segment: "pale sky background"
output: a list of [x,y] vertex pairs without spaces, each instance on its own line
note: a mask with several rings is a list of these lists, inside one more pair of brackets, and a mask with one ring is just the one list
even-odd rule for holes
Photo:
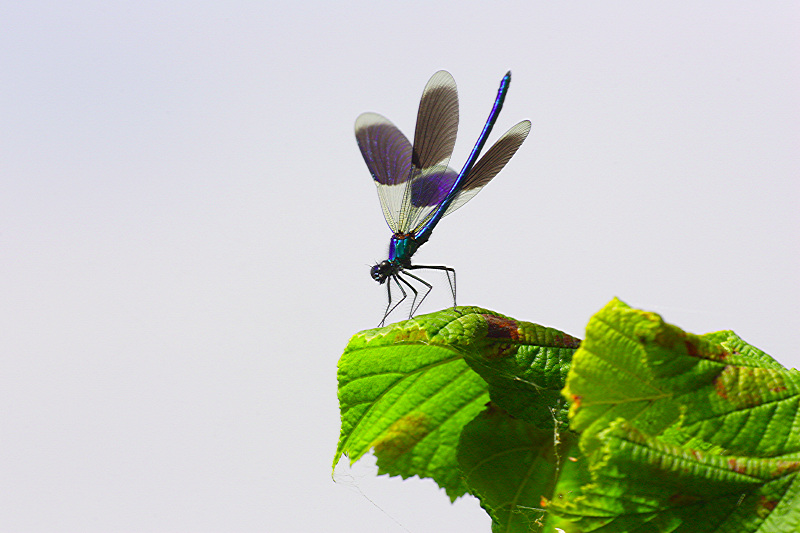
[[[490,521],[472,498],[451,503],[430,481],[376,478],[367,458],[350,470],[342,463],[333,482],[330,467],[339,431],[335,365],[351,334],[378,324],[386,292],[369,278],[368,266],[385,257],[389,236],[373,185],[354,140],[353,124],[359,112],[379,111],[412,137],[420,91],[436,69],[448,69],[459,84],[461,123],[453,164],[459,169],[485,121],[503,73],[513,70],[511,90],[491,141],[520,119],[532,120],[532,134],[503,172],[467,206],[443,220],[415,260],[457,268],[459,300],[582,336],[588,317],[615,296],[697,334],[729,328],[789,366],[798,367],[800,185],[800,7],[794,2],[573,2],[3,2],[0,6],[0,498],[0,532],[487,532]],[[433,312],[449,304],[445,278],[429,275],[436,288],[421,312]]]

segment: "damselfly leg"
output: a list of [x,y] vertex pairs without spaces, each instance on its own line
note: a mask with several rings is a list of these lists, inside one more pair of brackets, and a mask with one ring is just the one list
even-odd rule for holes
[[432,289],[432,285],[420,278],[409,272],[404,270],[404,274],[418,281],[427,287],[424,295],[415,306],[415,303],[418,296],[418,293],[408,281],[401,278],[409,287],[411,287],[415,294],[411,304],[411,309],[409,315],[409,319],[413,318],[413,315],[417,309],[418,310],[420,306]]
[[[442,270],[446,273],[453,300],[453,307],[456,308],[456,272],[454,268],[441,265],[411,265],[405,270],[412,269],[425,269]],[[428,294],[430,291],[430,284],[424,283],[429,286]],[[406,272],[407,274],[411,275],[410,273]],[[417,309],[420,308],[418,304]]]
[[[400,305],[407,297],[407,295],[397,278],[397,274],[391,274],[386,284],[387,286],[388,303],[383,317],[378,327],[384,327],[386,319],[392,311]],[[391,283],[393,280],[402,293],[402,297],[392,306]],[[403,281],[408,284],[404,279]]]
[[[387,281],[387,289],[388,303],[383,317],[378,327],[383,327],[388,316],[407,298],[408,294],[403,287],[404,284],[413,294],[409,316],[409,320],[417,312],[426,298],[432,290],[432,285],[420,277],[409,272],[409,270],[423,269],[440,270],[446,273],[453,300],[453,307],[456,308],[456,274],[455,269],[446,266],[438,265],[412,265],[399,271],[392,273]],[[405,276],[410,277],[426,287],[421,298],[419,296],[419,292]],[[394,302],[391,292],[391,287],[392,281],[401,292],[402,297]]]

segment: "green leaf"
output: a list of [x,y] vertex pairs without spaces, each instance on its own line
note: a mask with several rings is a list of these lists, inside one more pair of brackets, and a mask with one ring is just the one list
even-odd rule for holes
[[[354,463],[372,448],[381,473],[409,477],[414,475],[433,478],[453,500],[467,491],[455,456],[463,427],[485,408],[490,390],[495,401],[513,412],[552,427],[558,405],[565,410],[565,402],[557,395],[567,374],[562,365],[567,364],[579,341],[558,331],[522,322],[476,307],[460,307],[414,318],[387,327],[360,332],[352,338],[339,362],[339,397],[342,422],[340,439],[334,463],[344,454]],[[507,394],[507,384],[516,387],[516,394]]]
[[453,500],[465,492],[455,457],[458,440],[462,428],[482,409],[489,398],[486,383],[468,367],[459,348],[470,341],[469,326],[483,309],[463,308],[458,314],[452,310],[419,317],[382,328],[360,332],[352,338],[339,362],[339,396],[342,424],[339,444],[334,462],[343,454],[349,457],[351,465],[372,448],[377,458],[380,473],[408,477],[415,475],[433,478]]
[[549,509],[561,517],[555,523],[565,531],[640,532],[706,531],[767,532],[800,531],[800,482],[796,473],[800,470],[800,376],[796,370],[786,370],[764,353],[748,345],[730,331],[694,336],[664,322],[658,315],[632,309],[616,299],[594,316],[587,327],[586,339],[574,357],[564,394],[571,401],[570,428],[581,432],[578,465],[591,480],[578,488],[560,484]]
[[497,315],[487,315],[485,338],[473,340],[473,349],[466,354],[466,362],[489,383],[491,399],[512,416],[531,422],[540,427],[552,430],[554,422],[567,424],[567,405],[561,395],[573,354],[580,345],[580,340],[561,331],[527,322],[519,321]]
[[472,493],[479,497],[483,506],[493,519],[493,531],[528,533],[542,529],[548,516],[545,507],[565,462],[568,469],[570,449],[575,442],[575,433],[540,428],[530,423],[512,417],[493,403],[467,426],[462,433],[458,456],[459,462]]
[[[588,532],[800,532],[800,376],[728,331],[695,336],[663,322],[658,315],[632,309],[615,299],[590,320],[584,344],[564,333],[472,307],[443,311],[354,336],[339,363],[339,383],[342,429],[336,460],[345,453],[353,462],[373,449],[382,474],[433,478],[453,499],[466,491],[476,494],[493,519],[493,531]],[[567,419],[565,398],[571,402]]]

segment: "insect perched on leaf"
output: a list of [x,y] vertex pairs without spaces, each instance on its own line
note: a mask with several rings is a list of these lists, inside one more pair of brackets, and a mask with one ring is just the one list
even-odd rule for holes
[[[433,287],[429,284],[409,270],[433,269],[446,271],[455,305],[456,296],[455,269],[441,265],[411,265],[411,258],[418,248],[428,240],[434,228],[442,218],[459,208],[479,192],[506,164],[525,140],[531,128],[530,120],[522,121],[511,128],[476,162],[500,112],[510,84],[511,72],[507,73],[502,80],[490,114],[478,139],[461,171],[457,172],[448,166],[455,143],[459,118],[457,89],[453,78],[447,71],[438,71],[430,78],[423,92],[418,112],[413,146],[392,122],[377,113],[363,113],[356,119],[355,132],[358,145],[375,182],[385,219],[393,233],[390,241],[388,258],[371,267],[371,277],[380,284],[387,284],[388,303],[381,324],[385,323],[387,317],[407,296],[403,284],[414,294],[409,318],[413,316]],[[407,278],[412,278],[428,288],[417,303],[419,293]],[[403,296],[392,305],[391,283],[400,289]]]

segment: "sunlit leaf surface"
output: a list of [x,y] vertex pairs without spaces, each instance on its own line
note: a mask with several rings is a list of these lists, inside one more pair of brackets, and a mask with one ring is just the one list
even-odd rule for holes
[[372,450],[383,474],[432,478],[453,499],[465,493],[476,495],[492,518],[494,532],[642,533],[705,532],[768,533],[800,532],[800,373],[785,368],[729,331],[694,336],[664,322],[658,315],[633,309],[615,299],[590,320],[584,342],[562,332],[474,307],[450,309],[354,335],[340,360],[338,377],[342,427],[335,463],[344,454],[353,462]]
[[550,509],[568,519],[558,523],[566,531],[601,532],[646,531],[734,531],[739,532],[800,531],[800,505],[797,473],[800,468],[800,416],[798,412],[800,373],[784,369],[764,353],[748,345],[730,331],[696,336],[664,322],[658,315],[630,308],[616,299],[593,317],[587,328],[586,338],[573,360],[564,395],[571,400],[570,427],[580,433],[581,465],[592,480],[578,489],[558,486]]

